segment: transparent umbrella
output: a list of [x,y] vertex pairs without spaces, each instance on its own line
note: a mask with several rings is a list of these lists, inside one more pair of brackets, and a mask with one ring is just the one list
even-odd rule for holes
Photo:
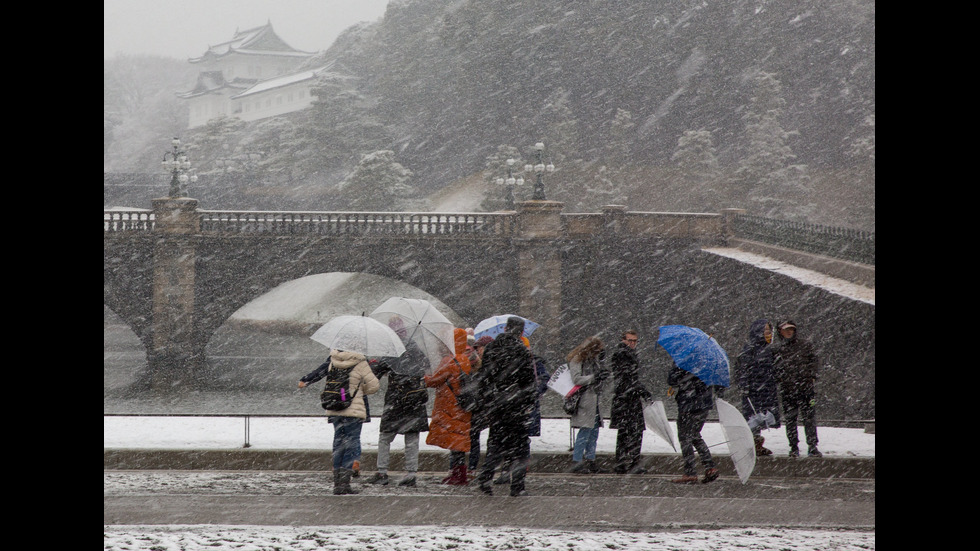
[[737,473],[742,483],[745,484],[752,473],[756,463],[755,445],[753,435],[745,419],[739,410],[719,397],[715,399],[721,428]]
[[404,329],[404,338],[413,342],[425,355],[431,369],[454,350],[453,323],[428,301],[421,299],[413,299],[401,297],[391,297],[372,312],[369,316],[391,327]]
[[352,351],[371,357],[397,357],[406,351],[401,340],[395,332],[386,325],[372,318],[365,316],[344,315],[333,318],[321,327],[310,338],[332,349]]
[[646,427],[653,432],[669,443],[675,452],[678,451],[673,432],[669,423],[663,402],[658,400],[648,404],[643,409],[643,413]]

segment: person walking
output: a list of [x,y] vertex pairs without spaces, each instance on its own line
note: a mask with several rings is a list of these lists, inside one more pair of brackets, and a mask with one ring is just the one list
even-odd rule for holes
[[482,358],[481,395],[487,399],[489,426],[488,451],[478,479],[480,491],[487,495],[492,495],[492,481],[495,470],[503,463],[511,464],[510,496],[526,496],[525,479],[530,457],[530,444],[528,428],[537,393],[532,353],[520,340],[524,330],[524,319],[514,316],[507,319],[504,332],[486,347]]
[[388,376],[388,384],[385,392],[383,411],[380,419],[377,462],[377,472],[365,481],[372,484],[389,485],[388,471],[390,456],[390,447],[397,434],[403,435],[405,446],[405,475],[399,482],[399,486],[415,486],[418,468],[420,433],[429,431],[427,410],[428,394],[424,379],[428,361],[423,351],[409,338],[403,325],[397,317],[389,325],[401,338],[406,350],[399,358],[379,360],[375,372],[377,379]]
[[621,474],[642,474],[647,471],[640,465],[643,432],[646,426],[643,413],[644,403],[652,400],[652,395],[639,380],[639,362],[635,348],[638,342],[638,334],[634,331],[625,331],[621,337],[621,341],[616,347],[610,359],[611,371],[615,381],[611,408],[610,428],[617,429],[614,472]]
[[784,420],[789,446],[789,457],[798,457],[800,453],[799,448],[798,419],[802,417],[809,457],[822,457],[822,453],[818,450],[818,439],[815,412],[816,397],[815,386],[819,368],[817,356],[813,347],[809,341],[799,338],[796,325],[791,321],[785,321],[778,324],[773,348],[775,372],[783,408]]
[[424,379],[426,386],[436,390],[430,425],[426,443],[450,450],[450,474],[441,483],[452,485],[464,485],[468,484],[467,473],[466,455],[470,450],[471,413],[463,410],[457,403],[456,396],[462,387],[461,374],[470,374],[472,370],[466,351],[467,336],[464,329],[458,327],[453,331],[455,352],[453,356],[446,356],[432,375],[426,375]]
[[677,431],[684,463],[684,475],[672,482],[686,484],[698,483],[696,451],[705,470],[702,482],[708,483],[717,479],[719,474],[707,445],[702,438],[701,433],[709,412],[713,405],[713,396],[715,392],[721,392],[720,387],[709,387],[693,374],[678,367],[673,362],[668,374],[668,396],[673,395],[677,403]]
[[602,472],[596,462],[596,450],[599,431],[602,425],[602,419],[599,408],[599,404],[605,381],[609,378],[609,372],[604,365],[604,343],[596,336],[589,336],[566,356],[574,384],[581,387],[577,410],[571,415],[570,421],[571,427],[578,429],[573,448],[573,464],[571,472],[579,474],[592,474]]
[[761,422],[749,422],[755,445],[756,456],[770,456],[773,452],[764,446],[765,439],[761,433],[764,428],[778,428],[780,419],[778,391],[775,371],[773,349],[769,346],[773,337],[773,328],[767,319],[757,319],[750,325],[748,339],[736,359],[735,367],[737,384],[744,393],[742,400],[742,413],[746,419],[765,419],[770,413],[773,419],[773,423]]
[[329,360],[333,369],[348,371],[348,389],[353,398],[349,406],[341,410],[327,410],[328,419],[334,428],[332,454],[334,478],[334,495],[358,494],[349,484],[353,475],[353,463],[360,455],[361,450],[360,443],[362,424],[367,417],[366,396],[376,393],[380,387],[379,382],[372,371],[365,356],[359,353],[333,349]]
[[[528,437],[537,437],[541,436],[541,422],[540,399],[547,391],[550,378],[550,374],[548,370],[546,360],[542,357],[534,353],[527,337],[520,337],[523,343],[532,353],[536,382],[537,393],[534,406],[531,413],[528,426]],[[501,467],[501,474],[493,483],[498,485],[509,484],[511,480],[511,465],[505,462]]]
[[[469,476],[475,475],[479,466],[481,447],[481,433],[489,427],[489,420],[486,414],[487,405],[481,402],[471,413],[471,421],[470,436],[471,440],[468,461]],[[481,376],[482,356],[486,346],[494,339],[489,336],[482,336],[474,342],[473,349],[475,353],[471,357],[471,371],[477,379]]]

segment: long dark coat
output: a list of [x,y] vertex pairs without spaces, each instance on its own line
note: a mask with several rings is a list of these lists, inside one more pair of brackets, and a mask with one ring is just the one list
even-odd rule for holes
[[675,396],[679,413],[692,413],[710,410],[714,405],[714,392],[718,392],[718,387],[708,386],[693,374],[672,364],[668,374],[668,385],[675,388]]
[[779,421],[778,391],[773,350],[765,340],[764,330],[768,322],[765,318],[753,322],[750,327],[748,340],[736,359],[736,378],[739,388],[745,392],[742,403],[742,411],[747,419],[756,413],[768,411],[773,414],[778,425]]
[[643,402],[651,400],[653,395],[640,383],[638,357],[634,349],[621,342],[617,346],[610,360],[611,372],[614,378],[614,387],[611,407],[610,428],[618,428],[626,426],[643,425]]
[[384,405],[379,428],[379,432],[402,434],[428,431],[428,418],[427,411],[428,393],[424,379],[425,367],[427,360],[423,352],[413,343],[409,342],[406,346],[406,351],[401,357],[380,361],[375,371],[377,378],[388,377],[388,385],[385,394]]

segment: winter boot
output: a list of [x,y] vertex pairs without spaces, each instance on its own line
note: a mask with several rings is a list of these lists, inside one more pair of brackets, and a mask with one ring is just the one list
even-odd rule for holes
[[460,485],[464,486],[468,484],[467,471],[467,467],[464,463],[463,465],[458,465],[454,467],[449,480],[446,484],[451,485]]
[[773,454],[773,452],[763,446],[765,439],[760,435],[754,436],[755,448],[755,452],[756,456],[769,456]]
[[340,468],[334,470],[334,486],[333,495],[349,495],[358,494],[359,492],[353,489],[350,485],[353,471],[350,469]]
[[365,481],[370,484],[381,485],[389,485],[389,478],[387,473],[378,472],[373,475]]
[[398,486],[409,487],[416,487],[416,473],[407,473],[405,477],[400,481],[399,480]]
[[355,478],[360,476],[360,461],[356,459],[353,463],[352,468],[352,477],[356,477]]
[[709,483],[719,478],[719,471],[715,468],[710,468],[706,470],[701,483]]

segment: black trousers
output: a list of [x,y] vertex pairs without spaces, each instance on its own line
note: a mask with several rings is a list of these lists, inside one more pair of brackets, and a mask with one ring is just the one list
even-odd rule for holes
[[522,417],[503,418],[495,420],[489,428],[488,443],[486,455],[478,480],[481,486],[487,485],[491,483],[495,470],[503,463],[510,464],[511,494],[522,491],[525,487],[525,476],[530,457],[530,438],[528,434],[527,424],[528,418]]
[[616,445],[615,449],[616,467],[622,469],[629,469],[635,466],[639,463],[642,444],[643,432],[645,428],[645,424],[642,418],[638,419],[630,419],[624,422],[618,423]]
[[697,472],[697,458],[695,454],[695,449],[705,469],[714,468],[714,463],[709,450],[701,435],[701,431],[707,419],[709,409],[700,411],[690,412],[679,411],[677,422],[678,437],[684,462],[684,469],[685,475],[696,476]]
[[798,450],[799,443],[798,426],[798,419],[802,419],[807,444],[810,450],[816,449],[818,444],[817,427],[813,402],[815,394],[798,397],[787,397],[783,399],[784,421],[790,450]]

